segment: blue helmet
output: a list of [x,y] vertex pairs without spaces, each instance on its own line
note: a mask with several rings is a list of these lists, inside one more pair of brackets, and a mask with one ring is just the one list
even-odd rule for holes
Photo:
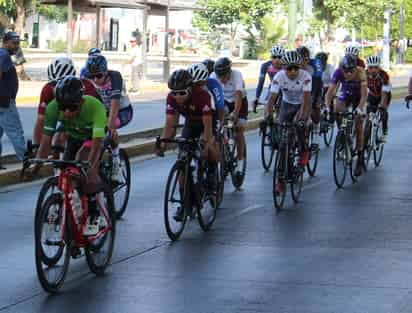
[[106,58],[102,55],[95,55],[90,57],[89,57],[87,61],[87,66],[88,74],[91,75],[96,74],[103,73],[107,72],[108,69],[107,62]]
[[100,55],[101,54],[101,50],[98,48],[91,48],[90,50],[89,48],[88,55],[89,57],[92,56]]

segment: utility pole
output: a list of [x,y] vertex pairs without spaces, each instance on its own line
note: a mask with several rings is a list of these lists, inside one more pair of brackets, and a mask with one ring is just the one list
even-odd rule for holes
[[384,13],[383,37],[383,66],[385,70],[389,70],[390,68],[390,33],[391,13],[392,12],[391,8],[385,8]]
[[288,11],[288,42],[289,48],[293,49],[296,35],[297,21],[297,4],[296,0],[289,0]]
[[169,28],[170,8],[170,0],[168,0],[168,3],[166,11],[165,20],[165,49],[164,47],[165,51],[164,55],[165,57],[163,64],[163,77],[164,81],[167,81],[169,77],[170,73],[170,62],[169,43]]
[[404,15],[405,13],[404,4],[405,6],[404,1],[402,1],[400,7],[400,14],[399,18],[400,28],[400,53],[399,57],[400,59],[400,63],[403,64],[404,62],[405,51],[405,47],[404,30]]
[[68,0],[68,10],[67,29],[67,57],[70,58],[72,57],[72,37],[73,39],[72,32],[72,28],[73,10],[73,5],[72,0]]

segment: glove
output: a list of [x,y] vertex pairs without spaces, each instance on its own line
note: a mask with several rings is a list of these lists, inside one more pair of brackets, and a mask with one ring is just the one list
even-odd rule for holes
[[355,111],[355,114],[357,114],[361,116],[365,116],[366,115],[366,111],[361,109],[359,106],[358,106]]

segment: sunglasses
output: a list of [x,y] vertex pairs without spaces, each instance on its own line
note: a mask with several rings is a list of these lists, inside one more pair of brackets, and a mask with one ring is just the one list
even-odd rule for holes
[[174,96],[184,96],[188,95],[189,91],[187,90],[180,90],[176,91],[171,91],[171,94]]
[[379,69],[379,67],[377,66],[368,66],[368,69],[375,70]]
[[79,110],[80,106],[79,104],[73,104],[69,105],[59,105],[59,107],[58,107],[60,111],[64,112],[68,111],[71,112],[75,112]]
[[96,74],[90,75],[91,80],[92,79],[100,79],[104,77],[104,74],[102,73],[98,73],[100,74]]
[[344,69],[343,72],[349,74],[355,73],[353,72],[356,70],[353,69]]
[[295,72],[299,70],[299,67],[295,66],[288,66],[286,69],[288,72],[295,71]]
[[276,59],[280,59],[283,57],[281,56],[273,56],[272,54],[271,58],[275,60]]

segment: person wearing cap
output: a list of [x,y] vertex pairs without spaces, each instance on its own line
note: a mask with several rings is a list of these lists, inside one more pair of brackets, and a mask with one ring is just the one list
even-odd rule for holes
[[130,64],[131,71],[130,74],[130,79],[129,92],[134,93],[140,93],[140,81],[142,74],[142,55],[141,42],[140,38],[132,37],[130,41],[131,48],[129,52],[129,59],[128,64]]
[[[88,75],[89,75],[87,65],[87,59],[86,62],[85,66],[82,67],[80,71],[80,77],[81,79],[85,79],[89,78]],[[90,48],[88,52],[88,58],[92,57],[93,56],[101,55],[101,50],[98,48]]]
[[0,48],[0,157],[1,155],[1,138],[4,133],[7,135],[12,143],[16,153],[16,157],[20,160],[23,160],[26,148],[23,129],[16,105],[16,97],[19,85],[16,69],[10,57],[17,52],[20,46],[20,36],[15,32],[7,32],[3,38],[3,48]]

